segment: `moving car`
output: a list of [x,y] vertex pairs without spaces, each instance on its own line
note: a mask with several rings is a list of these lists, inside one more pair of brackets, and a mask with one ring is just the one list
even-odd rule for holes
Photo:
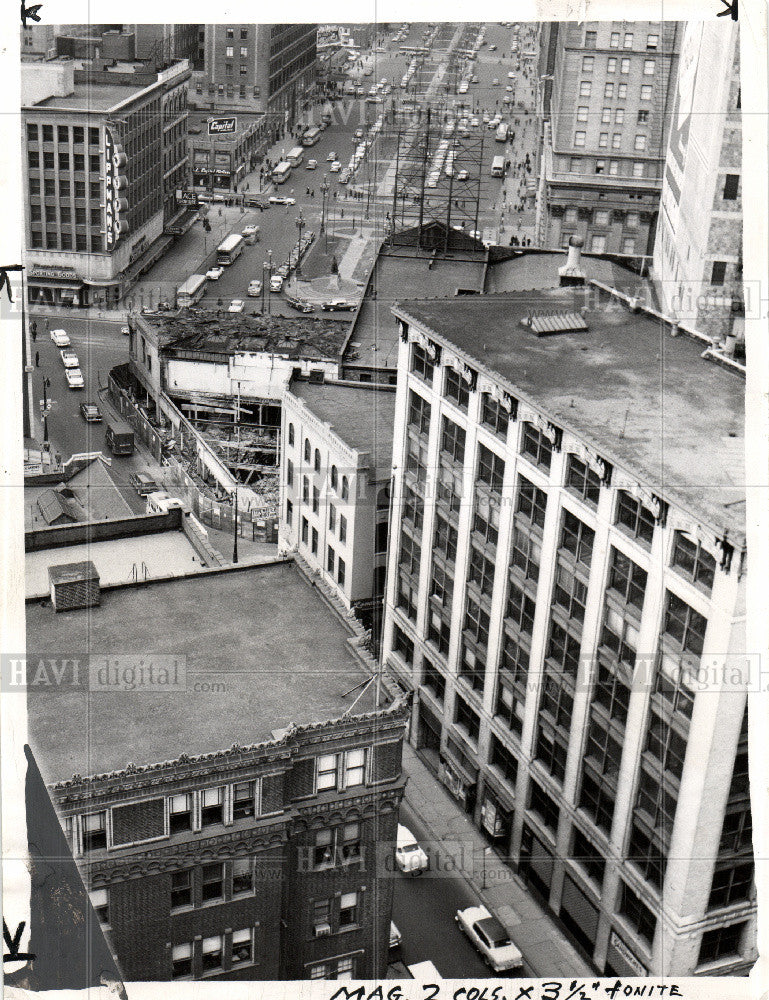
[[240,313],[244,312],[245,304],[244,300],[238,299],[233,299],[230,304],[228,308],[228,312],[233,313]]
[[321,308],[325,311],[349,311],[355,309],[355,304],[351,303],[344,299],[336,299],[332,300],[329,300],[323,303]]
[[349,181],[351,172],[348,166],[340,173],[340,175],[338,179],[340,184],[347,184]]
[[97,405],[89,402],[85,402],[80,404],[80,413],[87,422],[102,422],[102,415],[100,410]]
[[285,298],[288,305],[300,312],[305,313],[310,313],[314,311],[314,306],[310,303],[306,301],[290,295],[286,295]]
[[247,295],[250,297],[257,297],[261,295],[262,291],[262,281],[258,279],[253,279],[249,284],[247,291]]
[[136,473],[130,476],[130,483],[140,496],[145,496],[158,490],[158,485],[152,477],[145,473]]
[[279,293],[282,290],[284,278],[277,274],[271,277],[270,282],[270,288],[271,292]]
[[509,93],[513,91],[513,87],[510,85],[509,85],[505,88],[507,93]]
[[315,170],[317,167],[317,159],[309,159],[306,165],[306,170]]
[[288,196],[273,195],[269,197],[269,201],[271,204],[292,206],[296,204],[296,198]]
[[340,172],[342,168],[341,161],[336,160],[331,163],[330,172],[335,173]]
[[81,372],[79,368],[65,368],[65,374],[69,389],[84,389],[84,380]]
[[206,271],[206,278],[213,281],[218,280],[222,276],[224,272],[224,268],[220,266],[215,266]]
[[521,968],[523,963],[521,952],[511,940],[506,930],[497,918],[493,916],[485,906],[479,905],[456,911],[455,919],[459,927],[480,953],[493,971],[498,972]]
[[467,181],[469,178],[469,172],[465,169],[461,169],[457,174],[457,181]]
[[498,78],[494,78],[492,81],[492,86],[499,86],[499,80]]
[[331,151],[328,155],[326,159],[326,162],[334,162],[337,158],[337,154],[335,151]]
[[62,329],[50,330],[50,340],[59,348],[69,347],[71,342],[66,332]]
[[122,326],[121,327],[121,334],[125,336],[130,336],[130,329],[128,325],[124,325]]
[[428,857],[408,828],[398,823],[395,857],[397,867],[406,874],[417,875],[429,867]]
[[61,359],[66,369],[74,369],[79,368],[79,361],[75,351],[68,349],[62,349],[60,352]]
[[245,244],[252,245],[257,242],[259,238],[260,228],[259,226],[250,225],[243,228],[242,234]]
[[506,75],[508,75],[508,79],[514,80],[515,78],[515,73],[511,71]]

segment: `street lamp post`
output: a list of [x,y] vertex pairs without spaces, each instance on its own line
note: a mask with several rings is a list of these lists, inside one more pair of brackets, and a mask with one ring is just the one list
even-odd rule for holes
[[[329,188],[330,186],[326,174],[324,174],[322,184],[321,182],[322,202],[322,215],[320,229],[321,234],[325,234],[325,224],[326,204]],[[326,238],[326,250],[327,248],[327,236]]]
[[272,251],[268,251],[267,271],[268,273],[267,298],[267,314],[270,315],[271,309],[271,291],[272,263]]
[[301,207],[295,223],[299,233],[299,240],[297,256],[296,271],[297,280],[301,275],[301,247],[302,231],[305,226],[305,221],[303,218]]

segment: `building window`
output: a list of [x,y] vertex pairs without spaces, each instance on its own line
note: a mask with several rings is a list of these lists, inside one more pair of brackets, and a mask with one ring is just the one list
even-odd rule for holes
[[570,157],[570,171],[576,173],[581,173],[582,171],[583,162],[581,158],[577,157]]
[[327,570],[333,578],[335,567],[335,553],[333,548],[329,545],[327,548]]
[[741,951],[741,944],[747,925],[746,921],[726,927],[716,928],[703,934],[698,963],[703,964],[720,960],[725,958],[739,955]]
[[232,884],[232,890],[233,896],[247,894],[253,892],[254,886],[254,879],[253,862],[251,858],[235,858],[233,861]]
[[646,943],[649,948],[653,941],[656,927],[657,919],[651,909],[647,907],[630,887],[622,881],[618,909],[618,913],[623,916],[633,929]]
[[635,240],[631,237],[623,238],[621,251],[623,254],[632,255],[635,253]]
[[336,466],[332,464],[330,475],[331,488],[336,492],[338,488],[338,471]]
[[501,742],[496,735],[492,734],[489,758],[489,764],[497,769],[503,779],[514,787],[517,779],[518,763],[516,758]]
[[611,82],[607,82],[604,87],[604,98],[608,99],[612,99],[614,95],[614,84]]
[[442,456],[447,456],[451,462],[462,465],[464,461],[465,441],[466,435],[464,429],[449,419],[444,416],[441,439],[441,452]]
[[193,902],[192,887],[192,869],[181,870],[171,874],[171,897],[170,904],[172,910],[192,906]]
[[314,468],[315,472],[320,472],[321,468],[321,458],[319,449],[316,448],[314,454]]
[[502,438],[506,438],[509,423],[510,415],[500,402],[485,392],[482,396],[481,417],[481,421],[483,425],[489,428],[496,434]]
[[216,788],[203,789],[202,793],[201,810],[201,820],[202,826],[206,826],[218,824],[223,822],[223,789],[220,787]]
[[361,858],[361,840],[360,825],[357,821],[328,829],[319,830],[316,834],[313,856],[315,869],[326,868],[344,864]]
[[518,489],[516,513],[522,515],[531,525],[543,529],[545,520],[547,504],[547,496],[545,492],[524,477],[519,475],[518,480]]
[[97,813],[87,814],[82,817],[82,833],[83,849],[86,853],[93,850],[106,849],[107,845],[106,822],[106,812],[102,811]]
[[725,863],[718,863],[714,873],[708,904],[708,910],[721,908],[739,902],[748,900],[751,896],[754,872],[754,865],[752,860],[739,860],[732,859]]
[[428,435],[431,416],[431,406],[422,396],[410,390],[409,397],[409,405],[408,426],[414,429],[419,434]]
[[592,550],[595,532],[576,517],[569,510],[564,510],[560,542],[559,548],[571,554],[575,561],[589,568],[592,555]]
[[480,718],[461,697],[457,697],[456,702],[454,720],[455,724],[465,732],[470,741],[477,744],[480,730]]
[[233,795],[233,819],[236,820],[254,817],[255,786],[252,782],[234,784]]
[[412,344],[411,371],[427,382],[432,382],[434,368],[434,364],[427,352],[419,344]]
[[723,193],[723,200],[733,200],[737,199],[739,186],[739,175],[735,175],[727,174],[725,177]]
[[90,892],[90,900],[98,919],[102,925],[109,926],[110,921],[109,916],[109,904],[108,889],[102,888]]
[[312,554],[317,556],[318,552],[318,531],[314,526],[311,530],[311,550]]
[[253,954],[253,935],[250,929],[233,930],[232,939],[231,963],[233,968],[252,964],[254,959]]
[[603,882],[606,864],[604,857],[598,849],[579,829],[575,827],[571,851],[571,857],[587,874],[589,878],[600,887]]
[[590,246],[591,252],[598,253],[604,253],[606,249],[606,237],[603,235],[593,235],[591,238],[591,244]]
[[241,46],[240,49],[240,57],[243,58],[247,58],[248,56],[248,48],[245,46]]
[[616,71],[617,60],[616,57],[610,57],[607,61],[607,73],[615,73]]
[[223,937],[219,935],[203,938],[202,945],[202,969],[203,975],[217,973],[223,971]]
[[611,566],[607,588],[624,604],[634,607],[639,616],[642,610],[647,580],[647,573],[621,552],[621,551],[611,546]]
[[543,432],[530,423],[525,423],[521,450],[523,454],[529,456],[537,466],[549,472],[552,458],[552,443]]
[[358,922],[358,896],[357,892],[350,892],[348,893],[343,893],[340,899],[339,922],[340,929],[355,926]]
[[626,49],[632,49],[634,36],[632,32],[626,32],[624,36],[624,40],[623,47]]
[[579,106],[577,110],[577,122],[586,122],[588,119],[588,112],[589,110],[587,106]]
[[612,136],[612,148],[617,149],[621,148],[621,133],[614,133]]
[[655,59],[650,59],[648,60],[644,60],[643,75],[654,75],[655,69]]
[[629,73],[630,67],[630,58],[622,58],[620,64],[620,70],[621,74],[625,75]]
[[606,123],[611,121],[611,107],[604,107],[602,110],[601,122]]
[[559,814],[559,809],[555,800],[551,798],[537,782],[531,781],[528,809],[537,815],[545,826],[554,836],[557,830]]
[[414,653],[414,643],[405,633],[405,632],[396,625],[393,629],[393,650],[409,665],[413,665]]
[[293,462],[287,459],[286,472],[286,482],[288,487],[293,487],[294,481],[294,467]]
[[683,576],[707,593],[711,592],[714,581],[716,565],[715,559],[707,550],[703,549],[699,541],[693,541],[680,531],[675,531],[671,564],[682,572]]
[[177,945],[172,948],[172,979],[183,979],[190,978],[192,974],[192,950],[193,946],[190,942],[185,944]]
[[637,124],[648,124],[649,120],[649,111],[646,109],[640,109],[637,114]]
[[443,704],[445,697],[446,680],[437,667],[428,660],[424,658],[423,663],[423,679],[422,684],[425,689],[429,691],[440,704]]
[[612,32],[610,36],[610,47],[615,48],[619,48],[620,36],[620,32]]
[[713,261],[710,282],[713,285],[720,286],[724,284],[725,280],[727,263],[723,261]]
[[641,86],[640,97],[641,100],[648,101],[652,99],[652,85],[647,84]]
[[233,58],[234,54],[234,47],[232,46],[227,46],[225,50],[225,57],[228,58]]
[[580,84],[579,96],[584,97],[590,97],[591,95],[592,85],[590,81],[582,81]]
[[622,100],[626,99],[627,95],[627,83],[622,82],[618,84],[618,90],[617,95],[618,99]]
[[308,540],[309,525],[306,518],[302,516],[301,529],[301,539],[303,544],[307,546]]
[[[341,499],[345,502],[349,500],[349,482],[347,476],[342,476]],[[341,538],[341,532],[340,535]]]
[[592,72],[594,67],[594,56],[583,56],[582,67],[583,72]]
[[201,899],[204,903],[210,901],[224,899],[224,865],[221,863],[202,865],[201,878]]
[[603,132],[599,134],[599,140],[598,144],[599,148],[607,148],[608,144],[608,133]]
[[169,801],[169,829],[171,834],[188,831],[192,828],[192,794],[179,794],[171,797]]
[[319,500],[320,494],[318,486],[313,485],[312,490],[312,510],[315,515],[319,515]]
[[605,169],[605,159],[598,159],[595,163],[595,174],[603,174]]
[[645,166],[643,162],[633,162],[632,175],[635,178],[643,178],[645,173]]
[[647,37],[646,48],[649,50],[655,50],[658,48],[659,36],[656,34],[648,34]]
[[597,31],[593,30],[586,30],[585,34],[585,38],[584,47],[587,49],[596,47],[597,37]]
[[466,412],[469,400],[469,386],[460,373],[451,368],[445,369],[444,396],[458,407]]
[[629,493],[623,490],[619,490],[615,523],[623,527],[637,540],[650,547],[652,542],[655,523],[654,515],[641,501],[636,499]]
[[585,146],[586,135],[586,131],[576,131],[574,138],[574,146],[580,148]]
[[316,789],[318,792],[336,788],[337,782],[337,777],[338,763],[336,754],[318,756],[316,763]]
[[646,148],[646,136],[642,134],[636,134],[634,142],[634,149],[637,151],[644,151]]
[[309,466],[311,461],[311,457],[312,451],[310,441],[306,437],[304,444],[304,460],[305,464]]
[[247,28],[243,29],[243,27],[240,31],[240,36],[241,40],[244,40],[248,38],[248,30]]

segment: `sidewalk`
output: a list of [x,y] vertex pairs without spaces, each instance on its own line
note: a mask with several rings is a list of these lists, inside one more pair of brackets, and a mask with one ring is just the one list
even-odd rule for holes
[[[481,902],[506,926],[534,976],[551,978],[594,977],[595,973],[585,959],[571,945],[565,935],[530,893],[519,876],[503,863],[493,850],[486,857],[486,890],[482,889],[482,870],[461,874]],[[409,778],[404,797],[427,827],[435,841],[470,841],[473,846],[472,857],[482,857],[488,841],[430,772],[410,745],[404,741],[403,764]]]

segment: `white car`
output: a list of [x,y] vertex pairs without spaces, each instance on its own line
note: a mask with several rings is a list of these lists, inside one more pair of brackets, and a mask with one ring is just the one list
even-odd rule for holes
[[233,313],[243,313],[245,306],[244,300],[238,299],[233,299],[228,308],[228,312]]
[[469,178],[469,172],[465,169],[463,169],[458,172],[457,177],[457,181],[467,181]]
[[483,905],[470,907],[456,912],[455,919],[460,929],[465,933],[493,971],[498,972],[521,968],[523,961],[522,954],[512,941],[504,927],[496,917],[492,916],[487,908]]
[[331,151],[328,155],[326,159],[326,162],[334,162],[337,158],[337,154],[335,151]]
[[511,104],[513,99],[510,94],[506,94],[503,99],[503,103],[507,105]]
[[337,160],[332,162],[330,168],[330,172],[335,173],[340,172],[342,167],[341,162]]
[[59,348],[69,347],[71,342],[66,332],[62,329],[55,329],[50,331],[50,339]]
[[278,293],[282,290],[284,278],[280,275],[273,275],[270,280],[270,288],[271,292]]
[[65,374],[69,389],[84,389],[84,380],[81,372],[79,368],[65,368]]
[[70,349],[62,349],[60,352],[61,359],[66,369],[79,369],[79,361],[75,352]]
[[213,281],[217,281],[222,276],[224,272],[224,268],[220,266],[215,266],[206,271],[206,279]]
[[429,859],[409,829],[398,823],[395,857],[397,867],[403,872],[413,875],[418,875],[429,867]]
[[473,127],[478,127],[480,123],[478,118],[473,116],[470,120],[470,126]]
[[262,292],[262,281],[258,279],[255,279],[250,282],[248,287],[247,294],[250,297],[259,297]]
[[506,91],[506,92],[510,93],[513,91],[513,87],[510,85],[509,85],[505,87]]
[[511,71],[506,75],[508,75],[508,79],[514,80],[515,78],[515,73]]
[[128,325],[124,325],[122,326],[121,327],[121,334],[125,336],[130,336],[130,329]]
[[296,199],[289,196],[282,196],[274,195],[269,197],[268,201],[272,204],[291,206],[296,205]]
[[398,948],[402,942],[402,937],[401,933],[394,922],[391,920],[390,927],[389,949],[393,949]]
[[498,78],[494,78],[492,81],[492,86],[499,86],[499,80]]
[[309,159],[306,166],[306,170],[315,170],[317,167],[317,159]]

